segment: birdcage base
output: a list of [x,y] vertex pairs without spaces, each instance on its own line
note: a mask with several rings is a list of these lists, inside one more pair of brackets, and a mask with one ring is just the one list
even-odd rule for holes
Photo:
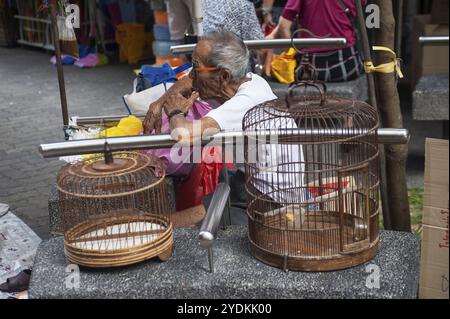
[[[302,217],[303,222],[300,226],[297,222],[299,218],[289,222],[281,223],[287,227],[280,227],[281,217],[268,216],[259,222],[251,223],[249,237],[252,254],[258,259],[269,265],[279,268],[296,271],[329,271],[349,268],[365,262],[373,258],[377,254],[378,237],[370,239],[365,223],[361,218],[348,214],[344,214],[342,233],[340,227],[339,212],[317,212],[313,214],[305,213]],[[372,223],[378,220],[375,213]],[[321,222],[321,230],[315,227]]]
[[68,262],[88,267],[99,268],[104,268],[124,266],[133,264],[157,257],[162,261],[167,261],[171,256],[173,252],[173,227],[171,222],[165,218],[160,216],[149,214],[144,215],[126,216],[98,219],[94,221],[87,221],[75,226],[65,233],[65,254]]
[[305,257],[287,256],[268,251],[260,247],[250,240],[250,250],[252,255],[258,260],[273,267],[280,268],[284,270],[295,271],[317,272],[322,271],[332,271],[350,268],[364,263],[374,258],[377,254],[379,241],[377,240],[364,250],[356,253],[340,254],[326,258],[322,257],[310,258]]

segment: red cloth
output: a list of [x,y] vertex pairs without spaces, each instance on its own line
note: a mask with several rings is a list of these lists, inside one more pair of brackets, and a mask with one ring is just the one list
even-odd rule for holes
[[[282,14],[284,18],[290,21],[294,21],[298,13],[301,27],[309,30],[318,37],[343,37],[347,39],[347,46],[350,47],[356,44],[352,23],[349,19],[348,15],[345,13],[344,8],[338,0],[288,0]],[[356,17],[356,13],[355,0],[343,0],[347,7],[351,10],[354,17]],[[335,48],[310,48],[304,50],[310,52],[324,52],[336,50]],[[306,33],[299,34],[299,36],[307,38],[313,37]],[[361,0],[364,6],[367,0]]]
[[[217,147],[205,147],[202,152],[202,162],[198,164],[194,172],[190,175],[189,179],[181,183],[178,187],[176,193],[176,201],[177,211],[184,210],[202,204],[203,198],[207,195],[214,192],[218,184],[220,173],[223,167],[222,158],[222,153],[221,148],[216,146]],[[228,168],[233,168],[233,164],[227,164]]]

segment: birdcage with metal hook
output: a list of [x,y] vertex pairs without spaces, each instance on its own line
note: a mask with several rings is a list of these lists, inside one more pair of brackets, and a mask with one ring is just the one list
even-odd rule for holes
[[[376,255],[379,241],[379,152],[377,132],[379,125],[377,110],[364,102],[335,97],[327,97],[325,84],[317,81],[315,68],[306,61],[297,70],[297,82],[291,85],[286,98],[266,102],[248,111],[243,121],[243,132],[272,131],[277,139],[258,138],[257,134],[248,134],[245,139],[246,188],[248,196],[248,206],[249,238],[252,255],[267,264],[287,270],[306,271],[326,271],[346,268],[366,262]],[[294,91],[303,91],[294,96]]]

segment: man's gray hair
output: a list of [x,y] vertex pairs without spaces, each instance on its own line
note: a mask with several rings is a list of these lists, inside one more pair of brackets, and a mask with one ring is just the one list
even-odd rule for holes
[[249,70],[249,64],[250,54],[248,49],[242,39],[232,32],[211,32],[202,37],[202,40],[210,42],[212,48],[208,56],[208,66],[226,69],[231,73],[231,81],[236,83],[245,78]]

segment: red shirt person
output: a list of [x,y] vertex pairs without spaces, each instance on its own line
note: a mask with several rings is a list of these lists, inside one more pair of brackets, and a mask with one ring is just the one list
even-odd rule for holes
[[281,17],[279,23],[275,29],[267,38],[290,38],[292,34],[290,29],[297,18],[298,27],[309,30],[312,33],[304,32],[298,33],[298,36],[308,38],[312,37],[347,38],[347,48],[338,51],[334,48],[310,48],[302,50],[309,53],[310,59],[319,71],[319,79],[324,81],[335,82],[352,80],[360,76],[363,72],[363,63],[360,55],[357,49],[357,41],[352,19],[356,19],[356,6],[355,1],[361,1],[364,6],[366,0],[288,0]]

